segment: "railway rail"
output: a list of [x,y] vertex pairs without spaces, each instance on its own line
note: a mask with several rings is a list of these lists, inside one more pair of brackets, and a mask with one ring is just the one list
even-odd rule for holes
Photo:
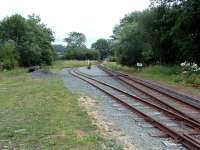
[[[128,92],[115,87],[109,84],[96,79],[86,74],[80,72],[76,70],[71,70],[70,73],[74,76],[88,83],[110,96],[115,100],[125,106],[132,111],[138,114],[155,127],[159,129],[165,133],[169,136],[173,138],[176,142],[181,143],[190,149],[195,150],[200,149],[200,141],[193,136],[193,135],[200,134],[200,126],[198,120],[194,120],[196,119],[190,117],[185,114],[179,112],[175,109],[168,106],[162,103],[156,103],[152,101],[148,101]],[[160,118],[164,118],[168,123],[169,124],[166,124],[162,123],[162,119],[158,119]],[[152,115],[156,113],[155,112],[160,115],[158,116]],[[170,123],[175,125],[170,127]],[[134,104],[138,103],[141,105],[136,105]]]
[[[176,97],[177,98],[172,97],[166,93],[161,91],[155,90],[155,89],[150,87],[143,83],[141,83],[135,79],[133,79],[130,77],[126,75],[125,77],[124,73],[121,77],[121,75],[113,75],[114,73],[116,74],[116,72],[113,72],[105,68],[101,67],[100,68],[102,69],[110,75],[111,75],[116,79],[128,85],[131,90],[138,93],[138,92],[146,96],[147,96],[149,101],[153,101],[159,103],[161,103],[167,106],[171,109],[182,115],[186,116],[192,120],[196,120],[196,122],[200,123],[200,110],[197,105],[194,106],[188,102],[187,103],[181,99]],[[143,82],[145,82],[144,80]],[[199,102],[200,104],[200,101]]]
[[[195,98],[184,94],[171,89],[160,85],[154,82],[153,82],[146,80],[141,79],[137,77],[131,76],[128,75],[120,72],[114,71],[104,67],[105,66],[99,65],[98,66],[98,67],[110,75],[114,77],[119,80],[120,80],[129,85],[133,87],[135,83],[136,84],[139,84],[163,95],[163,96],[167,96],[167,97],[177,101],[180,103],[183,103],[190,106],[195,109],[199,112],[200,112],[200,100],[199,98]],[[136,88],[135,86],[134,88]]]
[[153,100],[157,100],[155,101],[150,101],[150,99],[146,100],[143,97],[143,99],[138,96],[134,94],[134,95],[125,91],[118,89],[115,87],[101,81],[95,79],[89,75],[84,73],[77,70],[76,72],[80,72],[78,73],[88,78],[95,81],[110,87],[115,89],[116,90],[121,92],[126,95],[130,97],[138,100],[143,102],[144,103],[145,103],[162,111],[165,111],[167,113],[177,117],[178,119],[182,119],[188,122],[190,126],[193,125],[193,127],[198,127],[200,130],[200,122],[194,118],[193,118],[190,116],[189,116],[183,112],[182,112],[174,107],[163,101],[152,96]]

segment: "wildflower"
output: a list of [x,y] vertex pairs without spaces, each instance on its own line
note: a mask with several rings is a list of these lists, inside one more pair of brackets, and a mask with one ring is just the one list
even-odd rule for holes
[[198,68],[198,65],[194,63],[193,62],[191,67],[194,69]]
[[184,71],[183,74],[186,74],[187,72],[188,71]]
[[137,63],[136,66],[138,67],[142,67],[144,65],[141,63]]
[[186,63],[185,65],[186,67],[190,67],[190,63]]
[[180,64],[183,68],[186,64],[186,62],[184,62]]

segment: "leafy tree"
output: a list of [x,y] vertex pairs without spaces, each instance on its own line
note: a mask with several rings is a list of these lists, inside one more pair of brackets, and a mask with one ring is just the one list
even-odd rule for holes
[[13,40],[15,43],[18,48],[18,45],[25,40],[25,36],[23,35],[26,35],[27,27],[26,19],[24,18],[20,15],[16,14],[17,15],[12,15],[14,16],[4,18],[0,23],[0,38],[2,41]]
[[137,23],[133,24],[129,24],[124,27],[122,31],[121,35],[118,41],[118,47],[117,52],[118,60],[121,64],[128,65],[134,65],[138,62],[144,62],[144,55],[146,54],[143,54],[144,51],[151,50],[149,44],[143,39],[145,39],[143,31],[140,29]]
[[67,38],[66,38],[63,40],[67,43],[67,47],[68,49],[79,48],[86,48],[85,44],[86,40],[86,38],[84,34],[83,33],[75,32],[70,32]]
[[183,61],[195,62],[199,64],[200,64],[200,50],[200,30],[199,26],[200,22],[200,4],[198,1],[194,0],[188,0],[183,2],[177,6],[174,6],[173,11],[174,9],[174,14],[177,15],[174,25],[170,32],[172,34],[174,43],[176,45],[179,50],[179,55],[181,56],[180,60]]
[[[125,60],[119,62],[123,63],[124,62],[129,65],[134,65],[136,58],[143,61],[147,63],[153,63],[157,62],[164,64],[176,64],[184,61],[195,62],[200,64],[200,50],[200,29],[198,25],[200,22],[200,3],[195,0],[151,0],[151,7],[148,9],[141,12],[134,12],[126,15],[120,22],[120,24],[115,26],[114,28],[112,37],[114,41],[114,46],[118,53],[119,60]],[[141,46],[137,48],[137,47],[137,43],[143,44]],[[136,42],[139,38],[140,42]],[[142,55],[138,55],[140,51]],[[135,53],[138,48],[137,53]],[[128,30],[125,28],[129,28]]]
[[15,66],[17,62],[16,63],[17,55],[15,51],[15,45],[14,41],[10,40],[8,41],[3,42],[5,43],[1,43],[0,48],[0,67],[3,69],[13,69]]
[[103,39],[99,39],[94,43],[93,43],[91,47],[96,50],[99,51],[100,55],[100,58],[101,60],[107,57],[111,54],[111,42],[109,40]]
[[56,44],[52,45],[56,52],[62,53],[62,54],[68,49],[64,46],[59,44]]
[[87,59],[92,60],[97,60],[99,57],[99,55],[97,51],[87,49],[81,48],[73,48],[75,49],[71,49],[65,52],[64,57],[64,59],[75,60],[89,60]]
[[152,59],[153,58],[152,47],[149,41],[149,35],[147,31],[144,27],[145,27],[145,25],[142,21],[144,17],[145,18],[148,13],[147,11],[144,15],[144,13],[138,12],[134,12],[127,15],[120,21],[120,25],[116,26],[113,31],[114,35],[113,34],[114,39],[112,47],[114,47],[116,51],[117,60],[122,64],[127,65],[134,65],[138,62],[147,62],[149,63]]
[[119,25],[115,25],[114,29],[113,30],[113,35],[111,37],[115,40],[117,40],[120,36],[121,33],[123,29],[127,24],[131,24],[132,23],[137,22],[141,15],[141,12],[135,11],[137,12],[133,12],[129,14],[127,14],[123,17],[125,18],[122,18]]
[[7,17],[0,22],[0,40],[4,42],[9,40],[13,40],[16,46],[14,50],[18,55],[19,56],[17,60],[20,65],[24,66],[41,65],[42,63],[47,64],[51,64],[54,59],[55,54],[54,50],[51,45],[51,43],[54,39],[53,36],[53,32],[42,23],[41,24],[39,16],[34,15],[30,15],[27,20],[21,16],[17,14],[10,17]]

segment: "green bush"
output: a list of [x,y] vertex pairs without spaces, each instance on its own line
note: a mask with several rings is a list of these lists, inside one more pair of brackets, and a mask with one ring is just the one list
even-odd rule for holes
[[67,51],[66,51],[63,58],[65,59],[72,60],[88,60],[86,59],[93,60],[97,60],[99,57],[99,53],[96,51],[83,48],[73,48],[75,49],[71,49]]
[[[53,52],[54,50],[52,46],[51,47],[51,43],[54,39],[53,36],[53,32],[42,23],[39,17],[39,16],[32,15],[27,17],[27,19],[21,16],[21,15],[16,14],[9,17],[4,18],[0,23],[0,40],[4,43],[6,43],[6,41],[12,40],[12,44],[6,48],[2,47],[1,61],[3,67],[8,69],[12,69],[14,65],[12,64],[17,61],[19,65],[24,66],[31,66],[45,64],[50,65],[54,59],[55,53]],[[15,53],[19,54],[18,55],[17,59],[15,59]]]
[[17,64],[17,55],[15,53],[15,45],[14,41],[10,40],[2,43],[1,42],[0,51],[0,66],[2,70],[6,69],[7,70],[13,69]]
[[106,60],[112,62],[116,62],[117,58],[113,56],[109,56]]

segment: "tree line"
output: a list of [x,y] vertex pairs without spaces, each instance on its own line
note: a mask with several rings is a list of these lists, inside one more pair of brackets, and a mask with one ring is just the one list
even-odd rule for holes
[[51,65],[56,56],[55,49],[61,54],[63,59],[77,59],[81,60],[90,59],[95,59],[102,60],[109,57],[124,65],[134,66],[138,62],[149,64],[177,64],[183,62],[188,62],[200,64],[200,14],[200,3],[196,0],[150,0],[151,4],[149,8],[143,11],[137,11],[127,14],[120,20],[120,24],[116,25],[113,30],[113,35],[108,39],[99,39],[91,45],[90,49],[86,47],[86,37],[83,33],[75,32],[70,32],[64,40],[67,44],[65,49],[63,46],[56,45],[52,46],[54,39],[52,30],[42,23],[40,17],[31,14],[27,19],[17,14],[3,19],[0,23],[0,68],[11,69],[18,65],[28,67],[26,66],[40,65],[44,64]]
[[110,50],[110,40],[104,39],[99,39],[95,42],[92,44],[90,49],[86,47],[86,37],[83,33],[75,32],[71,32],[67,35],[69,36],[64,39],[67,45],[66,48],[67,49],[64,54],[63,58],[66,59],[70,59],[87,60],[87,59],[94,60],[102,60],[109,56],[111,54]]
[[9,17],[4,18],[0,23],[0,68],[5,69],[11,69],[15,67],[16,66],[22,66],[26,67],[31,66],[44,64],[49,65],[51,65],[55,57],[55,53],[51,43],[54,39],[52,30],[42,23],[40,17],[35,15],[30,15],[27,19],[21,16],[21,15],[16,14]]
[[[146,10],[142,11],[135,11],[126,15],[120,20],[120,24],[116,25],[113,30],[113,34],[110,39],[99,39],[94,43],[92,44],[91,49],[96,50],[99,54],[99,59],[103,60],[104,59],[110,56],[114,56],[115,60],[124,65],[133,66],[138,62],[149,64],[165,64],[170,65],[179,64],[182,62],[188,62],[200,64],[200,26],[199,28],[200,20],[200,2],[196,0],[150,0],[151,4]],[[66,42],[75,41],[81,41],[85,42],[86,38],[84,36],[80,36],[79,40],[71,40],[67,39]],[[79,37],[77,33],[75,38]]]
[[122,64],[132,66],[138,62],[142,62],[148,64],[153,64],[157,63],[162,64],[175,64],[187,61],[190,62],[194,62],[200,65],[200,26],[199,28],[200,20],[200,2],[196,0],[151,0],[151,4],[149,8],[143,11],[138,11],[127,14],[122,20],[121,18],[120,24],[115,26],[112,35],[117,61]]

